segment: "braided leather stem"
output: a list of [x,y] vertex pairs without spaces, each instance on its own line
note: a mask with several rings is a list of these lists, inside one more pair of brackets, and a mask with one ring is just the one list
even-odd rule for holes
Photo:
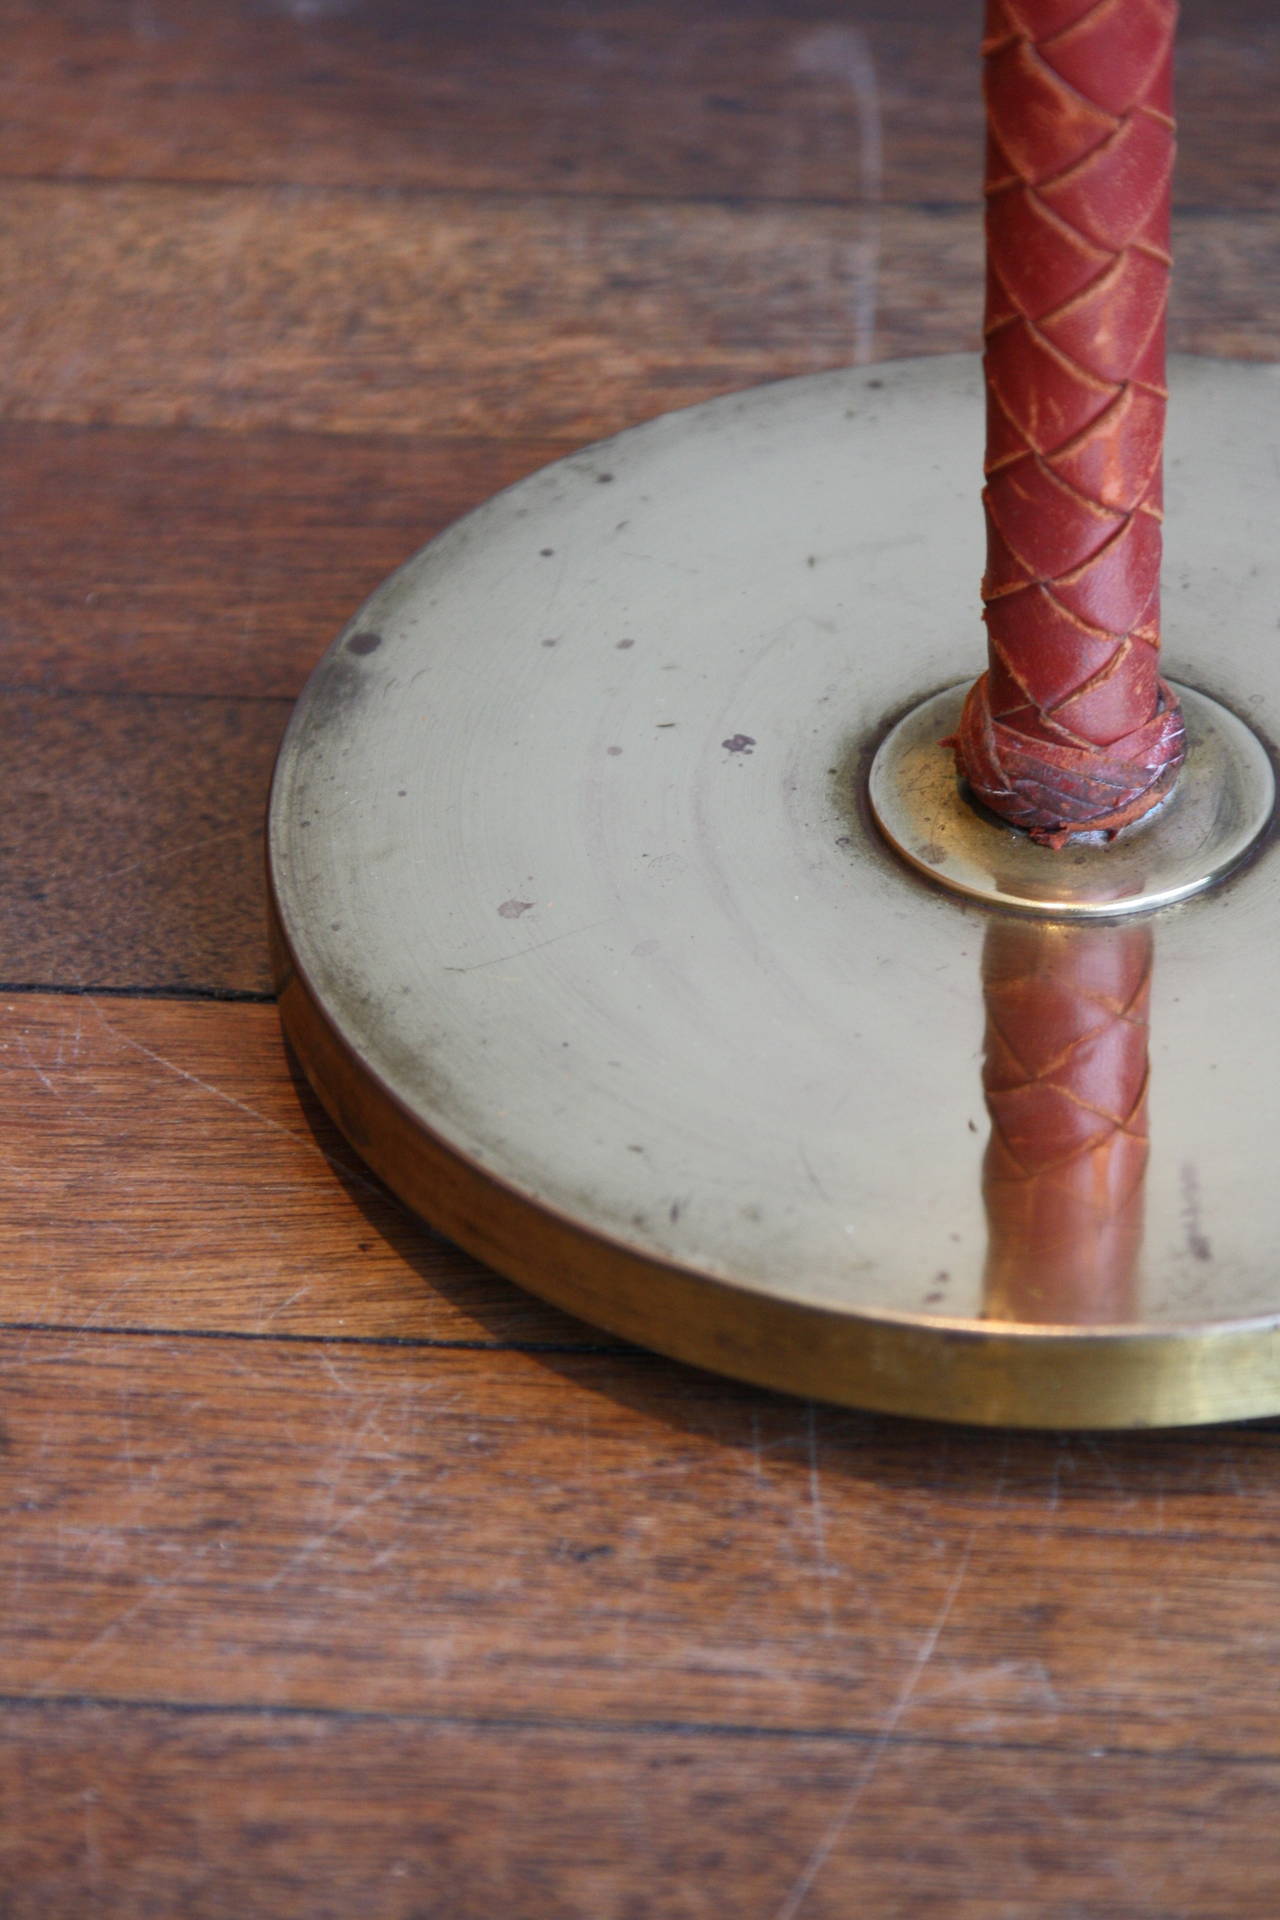
[[1177,0],[988,0],[984,79],[988,113],[986,350],[988,563],[983,589],[989,645],[989,670],[971,691],[954,745],[960,770],[982,802],[1047,845],[1060,846],[1075,831],[1116,830],[1149,811],[1166,793],[1184,753],[1184,734],[1177,701],[1158,673],[1165,320],[1169,266],[1169,191],[1174,149],[1171,66]]
[[1148,1021],[1154,938],[1142,921],[1107,927],[1076,927],[1004,920],[990,923],[983,958],[986,1035],[983,1083],[991,1130],[982,1176],[989,1234],[984,1307],[985,1317],[1055,1324],[1106,1323],[1131,1318],[1142,1232],[1143,1188],[1147,1156]]

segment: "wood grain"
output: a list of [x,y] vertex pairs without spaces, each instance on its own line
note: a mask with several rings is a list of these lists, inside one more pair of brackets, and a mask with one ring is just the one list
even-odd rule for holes
[[[344,9],[270,10],[241,3],[210,10],[183,0],[155,0],[141,35],[107,2],[69,8],[14,7],[23,54],[11,77],[13,113],[0,141],[0,168],[18,174],[237,180],[458,190],[802,199],[936,193],[939,142],[971,182],[979,170],[977,95],[952,101],[934,87],[940,25],[935,8],[861,8],[856,21],[750,5],[685,9],[676,32],[672,9],[659,5],[566,6],[515,4],[488,10],[482,31],[458,4],[421,8],[396,0]],[[943,30],[960,72],[974,57],[976,23],[959,14]]]
[[371,438],[351,435],[80,428],[12,423],[0,427],[0,514],[23,530],[21,563],[0,575],[0,684],[90,692],[293,698],[321,652],[380,580],[450,520],[572,447],[549,440]]
[[1088,1441],[962,1433],[810,1409],[641,1356],[545,1355],[37,1331],[0,1338],[9,1515],[0,1542],[1,1590],[40,1595],[0,1621],[0,1693],[530,1719],[817,1729],[873,1739],[884,1727],[936,1738],[1277,1759],[1275,1697],[1260,1676],[1274,1656],[1275,1434],[1266,1430]]
[[274,1007],[24,994],[0,999],[0,1321],[98,1328],[166,1328],[353,1339],[600,1347],[609,1343],[599,1333],[545,1307],[439,1239],[404,1212],[343,1142],[287,1060]]
[[[880,1],[842,10],[751,3],[673,8],[661,5],[507,5],[486,14],[481,41],[471,10],[456,4],[424,8],[393,0],[355,6],[264,9],[245,0],[211,9],[195,0],[156,0],[128,15],[108,0],[49,6],[42,0],[13,0],[3,9],[10,49],[0,132],[0,170],[13,174],[491,191],[523,190],[685,198],[969,201],[981,173],[975,13],[925,0]],[[1184,203],[1271,209],[1277,205],[1274,154],[1280,130],[1280,29],[1254,0],[1183,0],[1178,72],[1182,130],[1179,194]]]
[[[660,1910],[664,1920],[722,1920],[728,1890],[740,1915],[845,1920],[851,1914],[924,1915],[930,1920],[1068,1920],[1072,1916],[1199,1916],[1201,1920],[1271,1920],[1279,1860],[1275,1824],[1280,1766],[1201,1757],[1004,1751],[980,1744],[942,1745],[891,1731],[879,1740],[797,1735],[763,1738],[720,1730],[553,1729],[307,1715],[182,1714],[88,1706],[14,1705],[0,1712],[0,1789],[11,1819],[0,1857],[10,1891],[6,1920],[80,1920],[91,1887],[94,1912],[115,1920],[350,1920],[355,1913],[404,1920],[446,1911],[452,1920],[624,1920]],[[1212,1820],[1217,1851],[1203,1847],[1204,1820]]]
[[[13,263],[0,294],[0,413],[7,418],[134,426],[202,426],[376,433],[546,436],[586,441],[656,412],[760,379],[818,369],[879,351],[936,350],[976,339],[977,214],[904,214],[880,246],[877,221],[864,210],[445,196],[421,200],[317,190],[14,183],[0,208],[0,243]],[[938,290],[922,305],[910,288],[910,260],[925,251],[933,257]]]
[[[12,263],[0,292],[0,416],[15,420],[131,426],[594,439],[649,415],[740,386],[864,359],[975,346],[980,277],[978,212],[716,205],[440,196],[425,202],[315,190],[15,183],[0,208],[0,243]],[[1238,354],[1270,352],[1280,261],[1280,213],[1183,219],[1171,344]]]
[[9,812],[0,865],[7,910],[0,923],[0,979],[6,983],[264,992],[271,986],[265,943],[262,823],[272,763],[289,709],[282,701],[57,695],[23,689],[0,704],[0,750],[5,768]]

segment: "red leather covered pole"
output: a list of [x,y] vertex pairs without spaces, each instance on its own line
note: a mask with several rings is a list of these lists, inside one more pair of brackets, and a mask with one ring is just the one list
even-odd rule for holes
[[969,696],[954,744],[960,771],[986,806],[1051,846],[1082,830],[1116,831],[1159,803],[1185,751],[1180,709],[1158,672],[1165,317],[1169,268],[1169,192],[1174,149],[1171,72],[1176,0],[989,0],[983,65],[988,116],[985,360],[988,412],[985,492],[989,560],[983,586],[990,666]]
[[1032,1323],[1095,1324],[1131,1320],[1136,1308],[1147,1153],[1148,1025],[1154,937],[1147,921],[1138,920],[1107,928],[1000,919],[989,926],[982,959],[987,1031],[982,1081],[992,1130],[982,1172],[989,1238],[984,1295],[984,1316]]

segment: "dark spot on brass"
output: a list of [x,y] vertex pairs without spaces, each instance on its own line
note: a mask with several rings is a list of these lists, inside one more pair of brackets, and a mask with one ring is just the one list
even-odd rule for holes
[[607,748],[607,752],[610,757],[616,757],[622,755],[623,751],[622,746],[612,745]]
[[738,755],[743,754],[749,755],[757,743],[754,738],[738,732],[720,743],[729,753]]
[[607,472],[601,472],[596,475],[598,484],[607,484],[613,482],[614,478],[614,474]]
[[559,644],[557,638],[544,638],[540,644],[545,648],[553,648]]
[[379,633],[368,630],[361,630],[352,635],[347,643],[347,650],[357,655],[366,656],[372,654],[382,643],[382,637]]
[[540,550],[540,557],[553,557],[555,549],[547,547]]
[[635,643],[633,638],[625,638],[616,643],[616,650],[626,650],[632,648]]
[[883,379],[876,377],[867,380],[866,384],[869,389],[880,390],[884,388],[884,383]]

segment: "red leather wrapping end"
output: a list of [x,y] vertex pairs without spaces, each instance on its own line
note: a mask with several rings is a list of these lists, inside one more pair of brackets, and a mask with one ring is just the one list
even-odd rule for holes
[[984,675],[968,693],[956,736],[944,743],[955,748],[958,766],[976,796],[1003,819],[1028,831],[1032,840],[1058,850],[1076,833],[1105,831],[1109,836],[1149,813],[1167,793],[1185,754],[1185,728],[1179,703],[1165,682],[1159,680],[1156,714],[1109,747],[1087,749],[1029,736],[991,714],[989,675]]

